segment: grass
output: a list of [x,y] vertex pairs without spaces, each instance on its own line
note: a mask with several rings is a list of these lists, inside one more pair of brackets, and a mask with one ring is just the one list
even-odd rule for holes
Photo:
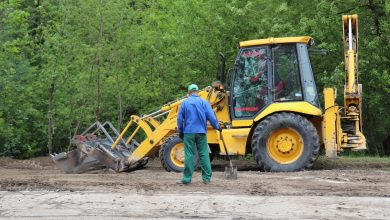
[[329,159],[324,156],[320,156],[314,164],[314,168],[319,170],[324,169],[361,169],[368,169],[381,170],[390,171],[390,157],[384,157],[362,156],[342,156],[337,159]]

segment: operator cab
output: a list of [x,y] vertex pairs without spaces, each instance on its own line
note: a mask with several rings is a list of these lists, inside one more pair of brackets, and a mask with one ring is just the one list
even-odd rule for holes
[[230,101],[231,115],[232,119],[246,119],[253,118],[261,112],[266,107],[272,103],[279,102],[288,102],[305,101],[319,108],[319,102],[316,88],[309,57],[308,48],[312,43],[311,37],[289,37],[287,38],[271,38],[258,40],[246,41],[240,43],[240,50],[235,61],[232,76]]

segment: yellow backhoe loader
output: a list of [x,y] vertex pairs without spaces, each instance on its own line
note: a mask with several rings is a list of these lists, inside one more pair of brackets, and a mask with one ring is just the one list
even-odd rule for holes
[[[294,171],[308,169],[312,167],[319,154],[321,145],[325,148],[326,157],[335,158],[342,149],[360,150],[366,148],[366,142],[362,130],[362,121],[361,106],[362,88],[358,81],[357,54],[358,56],[358,22],[357,15],[342,16],[345,62],[344,107],[335,104],[336,90],[332,88],[324,88],[324,106],[320,105],[309,56],[308,48],[313,44],[313,39],[307,36],[263,39],[240,42],[240,49],[233,65],[231,82],[225,83],[225,58],[221,54],[221,79],[200,91],[200,96],[210,103],[223,129],[222,134],[228,152],[216,132],[209,126],[207,137],[212,157],[218,155],[246,156],[251,153],[258,164],[264,171]],[[108,122],[102,124],[97,122],[80,135],[76,135],[72,140],[77,146],[77,150],[52,155],[54,162],[67,173],[78,173],[99,166],[108,168],[117,172],[127,171],[142,167],[147,163],[148,159],[159,153],[162,165],[168,171],[182,172],[184,165],[184,144],[177,134],[177,114],[181,103],[185,97],[164,105],[153,113],[141,117],[133,115],[124,130],[120,133]]]

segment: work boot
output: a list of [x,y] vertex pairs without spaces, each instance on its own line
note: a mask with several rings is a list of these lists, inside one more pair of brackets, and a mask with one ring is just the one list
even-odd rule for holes
[[203,180],[203,183],[207,185],[208,184],[210,184],[210,181],[207,181]]
[[184,182],[181,180],[177,181],[176,184],[182,185],[187,185],[191,183],[189,182]]

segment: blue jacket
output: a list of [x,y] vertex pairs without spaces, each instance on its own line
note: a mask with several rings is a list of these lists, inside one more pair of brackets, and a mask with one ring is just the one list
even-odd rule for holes
[[195,94],[192,94],[186,99],[181,103],[177,119],[178,131],[180,133],[190,134],[201,133],[205,134],[207,129],[207,124],[206,120],[208,120],[215,129],[219,129],[219,125],[215,115],[209,103],[205,100]]

